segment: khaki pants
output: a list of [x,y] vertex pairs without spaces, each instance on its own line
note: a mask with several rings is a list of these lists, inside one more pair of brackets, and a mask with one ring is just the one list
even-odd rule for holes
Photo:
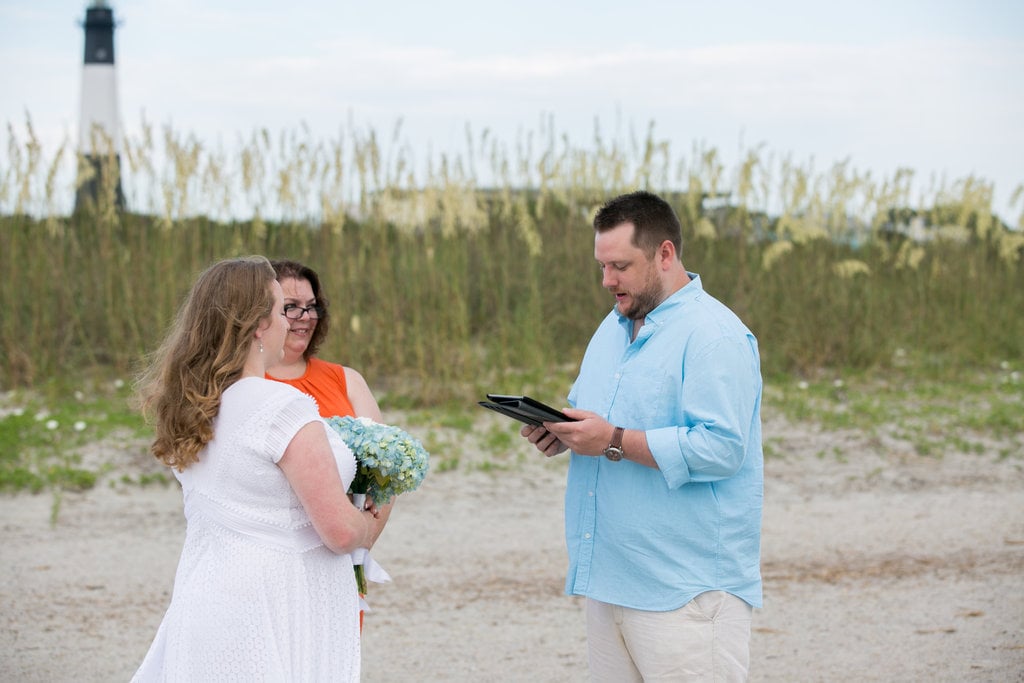
[[741,599],[723,591],[709,591],[699,595],[681,608],[667,612],[655,612],[630,609],[587,599],[586,612],[589,669],[592,682],[615,683],[665,681],[746,681],[749,668],[749,648],[752,608]]

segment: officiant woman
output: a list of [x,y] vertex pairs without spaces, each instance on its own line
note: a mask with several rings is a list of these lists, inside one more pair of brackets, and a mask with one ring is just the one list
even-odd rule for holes
[[[330,325],[329,302],[323,291],[319,276],[312,268],[293,260],[271,260],[284,295],[284,310],[289,326],[285,340],[283,360],[267,371],[266,377],[292,386],[312,397],[316,401],[320,415],[324,417],[341,416],[366,417],[380,424],[383,420],[378,404],[363,376],[352,368],[323,360],[316,355],[327,335]],[[393,502],[379,508],[379,517],[385,524],[391,512]],[[383,529],[383,523],[365,548],[370,549]]]

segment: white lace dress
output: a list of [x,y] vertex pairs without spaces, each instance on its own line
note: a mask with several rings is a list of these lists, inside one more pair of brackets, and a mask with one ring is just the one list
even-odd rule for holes
[[[133,681],[359,681],[360,664],[358,601],[351,556],[335,554],[324,546],[277,463],[299,428],[320,418],[312,398],[287,385],[255,377],[241,379],[224,392],[212,440],[200,454],[200,461],[177,475],[182,486],[187,529],[170,605],[151,646]],[[351,483],[355,470],[354,456],[334,430],[325,425],[345,486]]]

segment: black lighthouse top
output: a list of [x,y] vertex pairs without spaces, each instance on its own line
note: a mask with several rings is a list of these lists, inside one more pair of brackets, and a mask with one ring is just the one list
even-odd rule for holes
[[85,32],[84,64],[114,64],[114,46],[113,35],[115,24],[112,10],[104,0],[94,0],[92,6],[88,7],[84,24]]

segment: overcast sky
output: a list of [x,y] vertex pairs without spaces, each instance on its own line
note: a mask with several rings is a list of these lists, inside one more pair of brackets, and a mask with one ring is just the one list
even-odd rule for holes
[[[350,124],[375,130],[386,140],[400,118],[405,141],[422,151],[464,150],[466,124],[513,144],[518,130],[536,130],[542,117],[585,147],[598,120],[608,136],[632,126],[642,134],[653,120],[656,138],[670,140],[675,155],[687,155],[696,141],[718,148],[728,162],[736,160],[737,150],[758,147],[824,168],[843,159],[878,178],[908,166],[921,178],[942,173],[952,180],[974,174],[995,183],[997,211],[1024,180],[1024,3],[1019,0],[863,0],[859,2],[684,0],[486,2],[482,0],[395,1],[297,0],[288,3],[259,0],[117,0],[110,3],[119,22],[115,37],[120,108],[127,135],[137,134],[142,119],[227,145],[261,127],[277,133],[306,123],[318,137],[335,138]],[[86,0],[0,0],[0,119],[22,131],[27,111],[46,149],[53,151],[64,136],[76,141]]]

